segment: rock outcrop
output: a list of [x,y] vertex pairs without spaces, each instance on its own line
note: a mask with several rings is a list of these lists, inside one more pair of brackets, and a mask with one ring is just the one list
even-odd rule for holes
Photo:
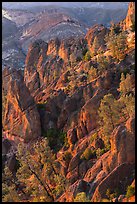
[[135,2],[130,2],[129,5],[127,15],[125,19],[122,23],[123,29],[126,30],[131,29],[131,27],[133,24],[134,22],[135,24]]
[[89,49],[91,52],[91,53],[95,51],[94,48],[94,43],[95,41],[94,41],[96,37],[96,42],[97,47],[98,51],[99,49],[103,49],[104,51],[105,47],[106,49],[105,42],[104,38],[106,34],[107,34],[109,30],[102,25],[94,25],[87,33],[85,39],[87,40]]
[[[18,71],[14,70],[15,71],[7,73],[5,74],[7,75],[3,76],[5,83],[7,79],[7,76],[9,81],[8,80],[7,97],[7,101],[5,109],[5,113],[3,122],[4,130],[9,132],[12,135],[16,135],[21,138],[26,142],[30,141],[30,140],[40,136],[41,134],[41,130],[40,119],[39,114],[37,110],[36,105],[27,88],[24,83],[23,79],[20,75]],[[6,72],[8,72],[7,69]],[[4,83],[3,86],[4,88]],[[5,86],[6,88],[6,83]]]
[[[127,168],[127,176],[132,180],[133,178],[131,174],[130,168],[131,169],[133,174],[134,169],[135,157],[135,133],[132,127],[134,127],[134,120],[133,118],[128,120],[125,126],[116,127],[111,136],[111,150],[100,157],[96,163],[92,168],[88,170],[84,178],[84,180],[89,182],[91,183],[93,182],[95,186],[98,186],[96,190],[92,191],[93,195],[93,200],[94,202],[98,196],[99,201],[102,199],[97,192],[102,192],[102,190],[99,190],[99,186],[103,184],[99,183],[101,182],[103,183],[102,179],[104,179],[104,182],[108,177],[108,181],[110,181],[109,174],[110,172],[110,175],[113,175],[113,171],[116,172],[114,175],[119,176],[121,176],[121,170],[118,170],[125,167],[125,173]],[[103,192],[105,192],[106,191],[108,186],[111,186],[111,188],[115,189],[115,188],[112,184],[108,185],[109,184],[104,184],[103,187]],[[114,182],[114,178],[113,176],[112,182]],[[125,179],[125,176],[121,178]],[[129,132],[132,128],[132,133],[131,131]],[[101,178],[99,175],[101,175],[102,174]],[[115,185],[118,186],[118,183]],[[130,179],[126,180],[130,181]],[[101,194],[104,195],[104,193]],[[104,177],[105,174],[105,179]]]
[[135,166],[132,164],[128,163],[124,163],[118,166],[109,174],[102,180],[96,189],[94,194],[92,198],[92,202],[97,202],[101,201],[101,199],[106,197],[106,193],[107,189],[113,190],[118,188],[123,192],[127,191],[126,190],[126,186],[130,185],[131,181],[132,183],[133,178],[132,173],[133,175]]
[[[86,161],[87,160],[82,160],[81,156],[85,149],[97,145],[97,140],[96,138],[92,144],[90,142],[90,135],[96,133],[93,131],[86,137],[79,139],[73,147],[72,154],[73,156],[69,163],[69,164],[66,176],[69,180],[71,184],[69,190],[71,191],[66,192],[59,198],[59,202],[68,200],[73,202],[73,200],[78,192],[86,192],[87,196],[94,202],[100,202],[103,198],[107,198],[106,196],[106,192],[108,188],[113,192],[118,188],[122,193],[126,193],[127,186],[131,184],[134,178],[135,158],[135,147],[134,118],[129,118],[125,125],[116,127],[111,136],[111,149],[105,153],[98,159],[93,159]],[[78,181],[78,180],[83,183],[81,186]],[[84,191],[83,189],[83,185],[86,186]],[[101,147],[102,147],[103,143],[101,141]],[[73,131],[72,129],[69,134]],[[82,181],[79,180],[82,178]]]
[[40,88],[41,80],[42,77],[40,73],[39,74],[39,69],[41,69],[41,65],[43,61],[43,58],[45,58],[48,47],[47,43],[41,40],[39,40],[35,42],[30,46],[27,57],[26,58],[24,74],[24,79],[25,83],[29,90],[32,95],[34,95],[35,91]]

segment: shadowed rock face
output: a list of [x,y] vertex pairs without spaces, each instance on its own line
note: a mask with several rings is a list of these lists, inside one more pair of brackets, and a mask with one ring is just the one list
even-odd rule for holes
[[41,134],[41,128],[39,114],[37,110],[36,106],[32,97],[31,97],[29,92],[23,81],[23,80],[18,71],[14,70],[13,72],[7,71],[8,72],[6,76],[4,76],[3,88],[6,81],[7,76],[9,80],[7,90],[7,100],[6,109],[3,122],[5,130],[10,132],[11,135],[16,135],[24,139],[25,142],[30,141],[30,140],[40,136]]
[[2,36],[3,40],[12,35],[15,35],[17,31],[17,27],[15,23],[8,19],[4,17],[2,19]]

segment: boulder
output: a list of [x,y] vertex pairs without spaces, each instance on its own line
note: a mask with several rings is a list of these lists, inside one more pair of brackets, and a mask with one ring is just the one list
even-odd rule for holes
[[[135,134],[133,130],[133,133],[129,132],[131,131],[131,126],[128,126],[127,124],[134,124],[134,119],[129,119],[129,122],[128,120],[125,127],[121,125],[114,129],[113,133],[112,134],[110,142],[111,142],[111,150],[112,154],[114,154],[116,153],[118,157],[117,160],[118,164],[121,164],[125,162],[135,162]],[[126,127],[127,125],[130,131],[128,131],[127,127]],[[132,120],[132,123],[131,122]]]
[[77,137],[76,129],[74,128],[72,129],[70,129],[67,133],[68,142],[71,146],[71,144],[75,144],[77,141],[78,140]]
[[126,123],[126,127],[129,132],[134,133],[135,129],[135,118],[134,117],[130,117],[127,121]]
[[87,182],[83,180],[79,180],[76,187],[73,195],[74,195],[75,198],[77,194],[81,192],[83,192],[87,193],[89,190],[90,186]]
[[17,160],[16,159],[16,155],[14,154],[12,154],[9,159],[8,158],[7,165],[8,167],[11,172],[15,173]]
[[11,147],[12,146],[9,140],[8,139],[4,139],[2,142],[2,154],[5,154],[3,155],[7,154]]
[[106,197],[106,192],[108,188],[113,191],[117,188],[119,188],[123,193],[126,189],[127,185],[129,185],[131,181],[132,177],[131,179],[134,169],[134,164],[128,163],[124,163],[118,166],[109,174],[102,180],[96,189],[92,198],[92,202],[97,202],[101,201],[101,199]]
[[125,197],[125,195],[120,195],[118,198],[118,202],[122,202],[122,201]]
[[[82,108],[80,112],[80,114],[78,120],[78,131],[77,135],[80,135],[82,138],[82,134],[84,137],[85,135],[86,134],[90,132],[97,127],[98,113],[97,113],[100,103],[100,101],[106,93],[106,91],[97,91],[92,98],[88,100]],[[79,134],[80,129],[81,131]]]
[[79,173],[78,166],[76,166],[73,170],[67,173],[66,177],[72,185],[74,183],[78,180],[79,176]]
[[24,76],[24,80],[26,85],[30,91],[32,95],[33,95],[36,90],[40,87],[40,80],[39,73],[37,69],[37,65],[39,69],[41,66],[43,57],[46,57],[46,53],[48,48],[48,44],[41,40],[38,40],[36,41],[30,45],[26,59],[25,64]]
[[81,164],[80,162],[79,169],[79,174],[80,178],[83,178],[85,174],[86,173],[88,168],[87,167],[87,162],[84,160]]
[[68,169],[68,171],[71,171],[77,167],[78,167],[78,166],[80,163],[81,162],[80,157],[80,153],[77,153],[70,161]]

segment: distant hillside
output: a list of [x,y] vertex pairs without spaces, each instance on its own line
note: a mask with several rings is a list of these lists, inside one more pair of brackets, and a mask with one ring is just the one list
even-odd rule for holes
[[[30,3],[16,2],[3,2],[2,7],[3,5],[2,16],[3,14],[2,27],[2,32],[3,40],[2,44],[3,52],[3,63],[10,64],[18,64],[17,55],[20,59],[22,58],[20,66],[24,65],[24,53],[26,53],[30,44],[31,43],[38,39],[41,39],[47,42],[52,39],[54,39],[57,37],[60,39],[67,39],[71,37],[81,37],[85,35],[88,29],[92,26],[96,24],[102,24],[109,28],[111,20],[116,23],[125,18],[127,11],[127,3],[117,2],[104,3],[98,2],[99,3],[91,2],[78,2],[80,3],[72,2],[64,2],[63,4],[58,2],[52,3],[52,5],[46,3],[49,2],[40,2],[38,5],[36,2]],[[13,57],[13,53],[15,53],[15,57]]]

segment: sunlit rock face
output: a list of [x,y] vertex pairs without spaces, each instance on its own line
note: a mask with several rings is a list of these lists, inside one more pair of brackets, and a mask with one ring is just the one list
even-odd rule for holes
[[39,114],[33,99],[30,95],[29,91],[23,81],[23,79],[18,71],[14,70],[10,72],[10,71],[6,70],[5,76],[3,73],[3,86],[4,88],[4,83],[5,81],[5,84],[8,77],[7,97],[7,101],[5,109],[5,113],[4,117],[3,124],[5,131],[7,131],[12,135],[17,135],[17,136],[22,138],[25,142],[27,142],[41,135],[41,128]]

